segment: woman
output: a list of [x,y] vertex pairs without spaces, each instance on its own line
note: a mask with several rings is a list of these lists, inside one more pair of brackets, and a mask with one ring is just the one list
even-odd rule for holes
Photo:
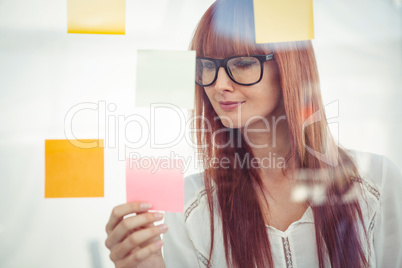
[[[186,178],[185,195],[186,206],[184,214],[166,213],[165,222],[169,225],[154,226],[153,222],[161,219],[163,215],[147,212],[149,205],[137,203],[125,204],[115,208],[106,227],[107,235],[106,245],[111,251],[110,257],[117,267],[205,267],[402,267],[402,231],[396,227],[402,223],[402,200],[398,192],[402,187],[400,172],[384,157],[368,154],[347,151],[337,147],[328,130],[320,93],[317,69],[311,42],[307,41],[272,44],[255,44],[252,0],[218,0],[206,11],[197,28],[191,46],[197,52],[196,83],[196,129],[203,130],[196,134],[206,172]],[[161,253],[162,241],[159,236],[164,232],[164,259]],[[136,212],[136,216],[122,218]],[[313,194],[321,190],[319,197]]]

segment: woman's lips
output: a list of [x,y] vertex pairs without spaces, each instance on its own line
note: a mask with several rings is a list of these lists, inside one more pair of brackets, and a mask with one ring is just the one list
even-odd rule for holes
[[241,105],[244,101],[237,102],[233,102],[228,101],[224,102],[219,102],[220,107],[224,110],[232,110],[236,108]]

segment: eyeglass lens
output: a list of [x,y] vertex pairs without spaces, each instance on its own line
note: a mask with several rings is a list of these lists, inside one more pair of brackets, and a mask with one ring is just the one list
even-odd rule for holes
[[[242,84],[252,84],[258,81],[261,75],[261,66],[260,62],[257,58],[253,57],[237,57],[230,59],[227,63],[227,69],[229,74],[232,78],[235,81]],[[196,81],[198,84],[206,86],[214,82],[215,77],[218,70],[215,62],[211,60],[207,59],[197,59],[196,64]]]

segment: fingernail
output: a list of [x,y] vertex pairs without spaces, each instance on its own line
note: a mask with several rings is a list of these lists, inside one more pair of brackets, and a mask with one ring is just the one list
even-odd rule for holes
[[163,214],[161,213],[155,213],[154,215],[156,219],[162,219],[163,218]]
[[161,232],[165,232],[168,228],[169,227],[165,224],[161,224],[163,225],[159,225],[159,227],[161,231]]
[[155,242],[155,244],[158,248],[162,246],[164,241],[163,240],[159,240]]
[[151,204],[147,203],[142,203],[141,205],[140,203],[140,207],[142,210],[146,210],[151,208],[153,206]]

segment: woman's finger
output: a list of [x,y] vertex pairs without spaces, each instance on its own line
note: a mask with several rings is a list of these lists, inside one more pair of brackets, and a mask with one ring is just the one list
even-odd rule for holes
[[136,202],[132,202],[130,203],[124,204],[117,206],[113,209],[108,222],[106,226],[106,230],[107,234],[109,234],[123,218],[126,215],[133,213],[137,213],[146,211],[150,209],[152,205],[147,203]]
[[129,217],[119,222],[117,226],[109,234],[105,243],[108,248],[112,248],[116,244],[122,241],[134,230],[141,227],[145,227],[150,225],[153,226],[153,222],[160,220],[164,217],[162,213],[143,213],[132,217]]
[[[134,250],[139,246],[147,243],[146,242],[155,238],[160,238],[159,236],[167,231],[168,228],[166,224],[161,224],[163,225],[155,226],[137,231],[126,237],[123,242],[117,245],[111,250],[110,259],[114,261],[124,258],[127,255]],[[142,247],[146,248],[150,245]],[[141,250],[141,248],[137,250]],[[159,240],[161,239],[156,239]],[[152,244],[154,243],[149,243]]]

